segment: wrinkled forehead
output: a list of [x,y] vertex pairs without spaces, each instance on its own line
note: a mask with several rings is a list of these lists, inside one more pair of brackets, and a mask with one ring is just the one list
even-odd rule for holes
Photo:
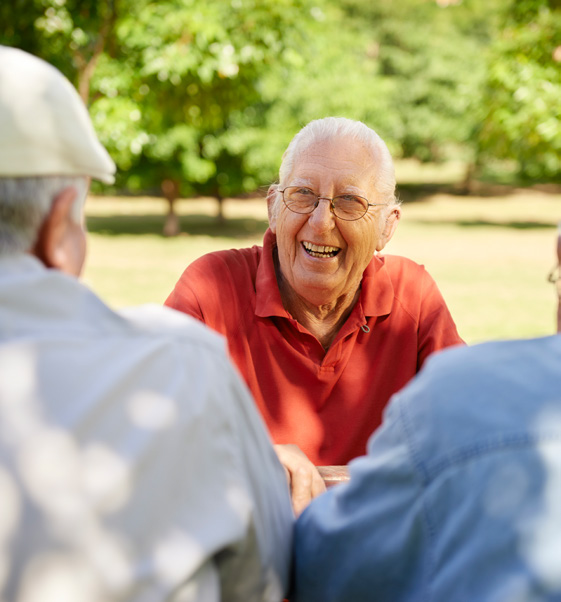
[[294,152],[292,164],[287,175],[290,179],[298,179],[300,184],[304,184],[307,179],[312,183],[316,178],[329,176],[330,180],[335,178],[340,185],[365,185],[374,183],[378,171],[379,155],[376,149],[362,141],[349,136],[331,135],[317,139],[307,140],[297,147]]

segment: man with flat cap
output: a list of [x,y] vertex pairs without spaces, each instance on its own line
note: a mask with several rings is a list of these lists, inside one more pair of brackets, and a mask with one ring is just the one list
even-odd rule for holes
[[224,341],[197,322],[166,308],[147,307],[115,313],[76,279],[84,262],[86,243],[83,221],[83,205],[91,178],[112,182],[115,166],[98,141],[85,108],[71,84],[52,66],[20,50],[0,47],[0,600],[114,601],[280,600],[287,589],[292,516],[287,483],[263,424],[246,389],[227,360]]

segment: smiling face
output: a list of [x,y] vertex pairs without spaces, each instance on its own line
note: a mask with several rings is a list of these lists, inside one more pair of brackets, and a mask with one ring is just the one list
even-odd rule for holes
[[311,145],[298,152],[292,171],[281,185],[271,187],[268,196],[270,228],[276,234],[279,266],[282,277],[281,294],[286,286],[301,299],[317,307],[335,303],[346,297],[353,302],[365,269],[376,250],[382,250],[391,237],[399,219],[400,211],[397,205],[370,207],[364,217],[355,221],[345,221],[338,219],[331,213],[329,201],[321,200],[312,214],[297,214],[287,208],[278,191],[290,186],[302,186],[312,190],[321,197],[332,198],[337,195],[350,194],[362,196],[372,203],[383,202],[377,196],[374,184],[375,168],[372,151],[362,143],[349,138],[332,138],[316,145]]

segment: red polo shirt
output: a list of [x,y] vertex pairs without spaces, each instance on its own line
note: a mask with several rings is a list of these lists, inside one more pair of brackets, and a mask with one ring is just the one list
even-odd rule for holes
[[429,354],[438,349],[463,342],[435,282],[423,267],[405,258],[396,256],[375,256],[365,270],[357,303],[327,353],[316,338],[290,316],[283,306],[275,275],[273,253],[276,242],[275,237],[269,229],[264,236],[264,246],[209,253],[194,262],[185,270],[165,304],[191,315],[226,336],[232,358],[250,388],[275,443],[296,443],[316,465],[340,465],[365,452],[368,438],[381,421],[383,410],[391,395],[403,387],[417,372]]

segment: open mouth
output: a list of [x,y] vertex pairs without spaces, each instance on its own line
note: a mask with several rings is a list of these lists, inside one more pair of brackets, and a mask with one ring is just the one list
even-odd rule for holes
[[328,258],[333,257],[337,255],[341,249],[337,247],[317,245],[303,240],[302,245],[308,255],[318,258]]

